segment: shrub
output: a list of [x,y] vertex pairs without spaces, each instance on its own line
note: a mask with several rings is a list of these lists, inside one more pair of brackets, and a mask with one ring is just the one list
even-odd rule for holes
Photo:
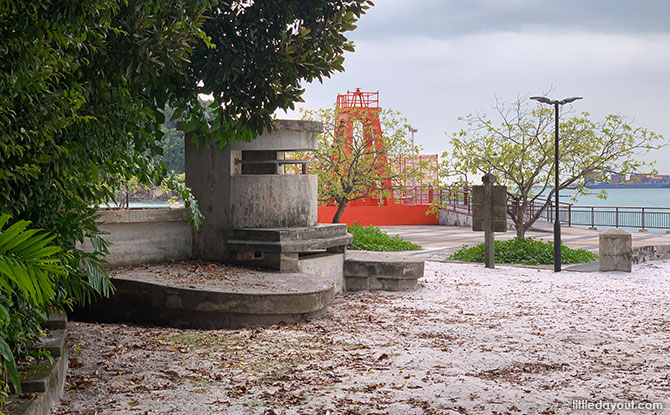
[[[545,242],[529,238],[517,238],[506,241],[495,241],[495,262],[502,263],[515,263],[536,265],[553,263],[554,246],[553,242]],[[589,251],[581,249],[575,250],[562,245],[561,248],[561,255],[562,263],[569,264],[579,263],[592,261],[598,259],[598,256]],[[472,247],[464,246],[458,251],[448,258],[469,262],[484,262],[485,250],[485,244],[483,243]]]
[[49,244],[55,237],[35,229],[29,228],[30,222],[23,220],[17,221],[6,227],[10,220],[10,215],[0,215],[0,408],[7,390],[6,378],[11,383],[15,391],[21,392],[19,375],[15,358],[26,355],[29,346],[33,345],[42,334],[41,323],[46,320],[47,309],[57,304],[56,279],[61,278],[66,274],[65,255],[60,247]]
[[352,243],[348,248],[355,250],[384,251],[420,250],[421,246],[403,239],[397,235],[391,237],[377,227],[371,226],[364,226],[357,223],[348,227],[348,231],[352,234],[354,238]]

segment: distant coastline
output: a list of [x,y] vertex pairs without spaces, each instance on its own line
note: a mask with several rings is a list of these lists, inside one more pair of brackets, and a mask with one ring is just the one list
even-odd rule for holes
[[649,189],[670,188],[670,182],[648,183],[619,183],[597,182],[590,182],[584,185],[590,189]]
[[599,181],[588,179],[585,182],[585,187],[592,189],[651,189],[670,188],[670,175],[635,174],[631,174],[628,178],[622,175],[612,174],[609,181]]

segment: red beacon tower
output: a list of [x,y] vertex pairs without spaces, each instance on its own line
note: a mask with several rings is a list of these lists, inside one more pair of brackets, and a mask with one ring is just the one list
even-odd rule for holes
[[[373,92],[363,92],[358,88],[354,91],[349,91],[345,94],[338,94],[336,108],[336,133],[338,137],[344,137],[348,143],[352,143],[354,139],[354,122],[360,122],[363,126],[363,141],[370,146],[374,146],[379,153],[379,169],[387,169],[389,165],[383,144],[379,113],[381,109],[379,105],[379,91]],[[370,197],[368,198],[355,200],[349,203],[350,206],[377,206],[381,203],[379,199]],[[389,197],[382,200],[382,205],[395,205],[392,189]],[[385,180],[383,184],[388,190],[392,188],[391,180]]]

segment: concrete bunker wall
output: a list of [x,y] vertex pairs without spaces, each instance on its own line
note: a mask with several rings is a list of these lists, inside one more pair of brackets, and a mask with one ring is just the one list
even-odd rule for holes
[[[232,222],[236,228],[275,228],[316,226],[317,222],[317,175],[238,175],[231,177],[231,208]],[[282,190],[278,195],[278,189]]]
[[203,139],[198,140],[200,145],[193,143],[192,137],[187,135],[185,142],[185,158],[186,182],[199,202],[205,219],[199,231],[193,232],[193,257],[206,260],[227,261],[232,257],[226,242],[232,237],[234,229],[247,228],[281,228],[314,226],[317,222],[317,178],[313,175],[284,175],[284,165],[280,163],[285,157],[285,152],[296,151],[311,151],[316,149],[318,134],[324,129],[321,123],[311,121],[279,120],[274,122],[274,131],[266,132],[249,142],[232,142],[220,149],[214,142],[204,149]]
[[247,228],[294,228],[311,227],[317,225],[317,176],[308,174],[284,175],[285,152],[290,151],[309,151],[317,149],[317,138],[323,127],[321,123],[309,121],[281,120],[275,122],[273,132],[266,132],[250,142],[231,142],[222,149],[213,142],[206,148],[201,138],[202,147],[196,146],[188,136],[185,143],[186,181],[199,203],[199,207],[205,218],[199,230],[195,231],[188,223],[189,209],[172,209],[162,208],[101,211],[101,229],[109,233],[107,238],[112,244],[107,259],[110,267],[175,260],[198,259],[221,261],[230,260],[227,243],[234,229]]
[[[189,259],[192,255],[192,226],[187,223],[190,216],[190,210],[185,208],[152,208],[150,209],[133,209],[103,210],[99,211],[101,224],[100,229],[108,233],[104,238],[112,243],[106,258],[109,267],[113,267]],[[86,250],[91,248],[88,242],[83,246]]]

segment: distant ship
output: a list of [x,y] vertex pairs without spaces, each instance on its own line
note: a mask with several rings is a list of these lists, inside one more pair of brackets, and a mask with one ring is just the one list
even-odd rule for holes
[[631,174],[629,179],[622,175],[612,175],[609,182],[604,182],[588,179],[586,178],[585,187],[592,189],[601,189],[622,188],[639,189],[662,188],[670,188],[670,175]]

